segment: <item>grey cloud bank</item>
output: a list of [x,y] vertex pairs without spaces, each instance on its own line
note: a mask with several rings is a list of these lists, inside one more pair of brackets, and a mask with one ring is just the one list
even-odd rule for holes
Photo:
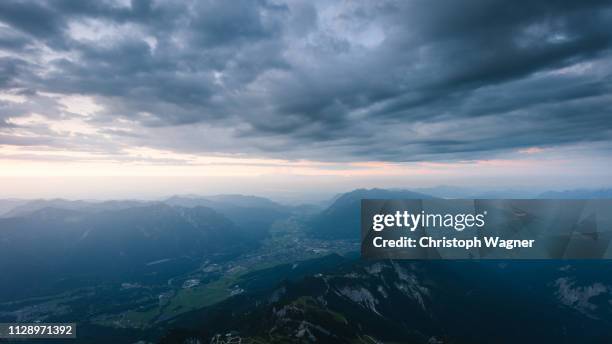
[[[120,155],[123,148],[137,146],[200,154],[240,154],[249,156],[330,161],[391,161],[472,160],[492,158],[531,147],[587,146],[594,155],[608,156],[612,129],[611,69],[612,25],[612,3],[605,1],[542,1],[522,3],[503,1],[463,1],[443,2],[415,1],[295,2],[267,1],[137,1],[127,2],[95,1],[1,1],[0,11],[0,92],[21,99],[20,103],[0,97],[0,144],[83,150]],[[46,128],[14,120],[35,113],[50,121],[78,118],[97,130],[66,137]],[[71,95],[88,96],[101,108],[87,116],[68,109],[58,99]]]

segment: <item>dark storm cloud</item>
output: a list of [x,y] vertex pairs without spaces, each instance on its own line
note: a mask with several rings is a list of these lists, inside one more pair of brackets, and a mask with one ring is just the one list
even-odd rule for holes
[[[101,127],[100,133],[113,136],[125,143],[197,153],[241,153],[275,157],[332,160],[374,160],[407,161],[426,159],[474,159],[531,146],[551,146],[611,140],[612,5],[606,1],[541,1],[525,3],[506,1],[424,1],[290,2],[262,1],[198,1],[192,2],[134,1],[129,4],[102,1],[0,2],[0,87],[7,91],[91,96],[105,108],[86,120]],[[120,117],[141,125],[138,134],[102,126]],[[12,115],[2,112],[0,126]]]

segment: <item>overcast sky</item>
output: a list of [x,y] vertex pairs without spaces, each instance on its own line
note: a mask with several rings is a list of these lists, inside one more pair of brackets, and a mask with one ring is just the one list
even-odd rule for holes
[[[441,1],[47,1],[0,1],[0,182],[5,196],[69,195],[74,197],[102,195],[95,184],[70,188],[72,177],[111,176],[136,197],[146,186],[130,189],[129,177],[159,177],[178,176],[223,182],[183,184],[177,191],[266,193],[280,190],[337,191],[360,186],[409,187],[442,184],[511,187],[570,188],[610,186],[612,159],[612,4],[608,1]],[[32,179],[57,177],[61,186],[43,192]]]

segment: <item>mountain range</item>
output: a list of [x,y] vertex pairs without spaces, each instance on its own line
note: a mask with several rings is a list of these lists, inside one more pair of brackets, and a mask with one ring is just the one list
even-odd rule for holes
[[141,280],[161,277],[152,275],[146,268],[158,261],[167,260],[183,261],[179,270],[189,269],[198,265],[203,257],[225,256],[240,253],[253,244],[251,233],[237,226],[224,216],[209,208],[201,207],[188,208],[174,207],[160,203],[115,210],[101,210],[94,212],[55,208],[44,208],[23,216],[0,219],[0,271],[0,294],[4,300],[8,299],[56,292],[66,288],[93,285],[97,283],[124,279]]
[[612,307],[612,280],[607,273],[612,271],[612,265],[608,262],[566,264],[558,262],[478,262],[456,261],[452,262],[360,261],[345,258],[333,268],[295,280],[287,280],[266,293],[242,295],[207,309],[187,314],[164,325],[169,329],[161,343],[187,343],[191,340],[204,340],[218,333],[239,333],[242,338],[254,342],[277,343],[502,343],[575,343],[579,342],[608,343],[612,338]]
[[[426,199],[434,196],[406,190],[360,189],[337,196],[323,211],[311,206],[285,206],[261,197],[234,195],[208,196],[175,196],[159,201],[127,201],[7,200],[1,203],[5,212],[0,222],[0,321],[68,321],[80,318],[80,343],[105,343],[120,337],[126,342],[202,343],[219,333],[234,333],[253,342],[280,343],[294,342],[349,343],[456,343],[575,342],[586,338],[589,343],[609,343],[612,339],[612,273],[609,262],[550,261],[542,262],[494,261],[490,262],[360,261],[357,253],[346,253],[358,243],[361,199]],[[577,190],[533,196],[539,198],[610,198],[609,190]],[[342,256],[334,253],[345,247]],[[434,197],[443,197],[441,190]]]

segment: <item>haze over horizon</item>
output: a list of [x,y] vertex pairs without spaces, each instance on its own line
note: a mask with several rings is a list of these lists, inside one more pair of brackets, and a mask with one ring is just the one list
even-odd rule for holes
[[483,189],[528,189],[541,191],[610,187],[612,159],[612,6],[607,2],[546,1],[519,5],[495,1],[453,2],[442,5],[424,1],[365,1],[347,2],[303,1],[185,2],[143,1],[68,2],[1,1],[0,11],[0,198],[153,198],[185,193],[206,194],[233,193],[262,195],[276,199],[318,199],[357,188],[412,188],[451,185]]

